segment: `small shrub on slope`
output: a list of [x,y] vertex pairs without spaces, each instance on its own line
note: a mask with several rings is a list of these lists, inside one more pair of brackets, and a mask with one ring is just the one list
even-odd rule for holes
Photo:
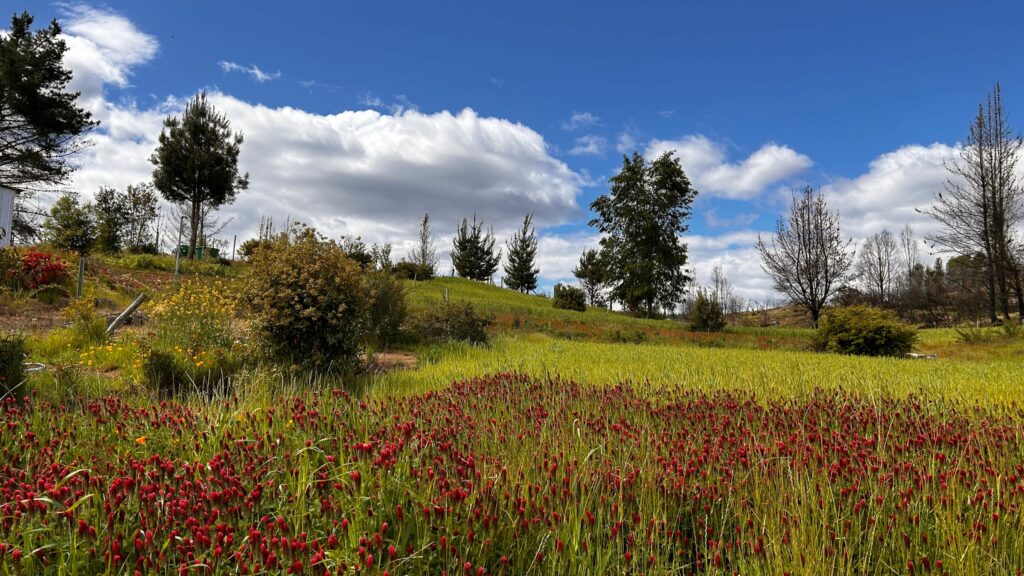
[[582,289],[567,285],[557,284],[554,286],[553,301],[553,306],[558,309],[562,309],[575,311],[584,312],[586,307],[586,295]]
[[897,356],[904,355],[912,350],[917,338],[916,330],[912,327],[902,323],[890,312],[876,308],[864,306],[855,306],[829,310],[823,316],[816,335],[816,345],[820,350],[837,353],[876,356]]

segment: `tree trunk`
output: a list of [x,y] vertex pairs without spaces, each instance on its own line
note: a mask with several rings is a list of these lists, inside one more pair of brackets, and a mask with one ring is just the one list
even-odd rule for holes
[[190,224],[190,232],[189,247],[187,255],[187,259],[193,260],[195,257],[195,251],[197,243],[199,227],[199,222],[201,218],[201,203],[197,201],[193,200],[191,209]]

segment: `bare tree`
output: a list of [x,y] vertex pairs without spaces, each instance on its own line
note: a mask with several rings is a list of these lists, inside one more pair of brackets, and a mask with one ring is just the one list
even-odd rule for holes
[[924,211],[943,226],[940,231],[928,236],[928,240],[934,245],[964,257],[982,256],[983,261],[989,320],[997,322],[997,306],[1005,318],[1009,319],[1009,291],[1012,286],[1016,293],[1019,311],[1024,312],[1024,298],[1021,293],[1020,261],[1016,258],[1015,231],[1024,219],[1024,194],[1014,173],[1022,145],[1021,137],[1012,135],[1002,107],[1000,88],[997,84],[984,104],[980,105],[959,158],[948,162],[947,169],[951,175],[944,192],[937,194],[935,203]]
[[745,304],[742,297],[738,295],[732,285],[727,278],[721,265],[715,265],[712,271],[712,283],[711,287],[712,295],[716,298],[726,315],[731,316],[735,315],[743,311]]
[[854,256],[850,249],[851,241],[841,238],[838,213],[829,212],[823,196],[808,185],[799,193],[793,193],[788,221],[780,217],[776,230],[767,244],[759,234],[757,245],[762,258],[762,267],[773,279],[775,289],[783,293],[794,303],[804,308],[810,317],[812,325],[816,327],[823,308],[838,287],[849,278]]
[[895,238],[892,233],[886,229],[872,235],[864,242],[857,264],[857,274],[866,292],[876,305],[885,306],[892,303],[895,281],[899,273],[898,253],[899,249]]
[[438,261],[436,254],[436,250],[429,221],[429,214],[425,213],[422,220],[419,235],[419,241],[411,256],[411,261],[415,264],[425,269],[429,268],[432,275],[436,268]]

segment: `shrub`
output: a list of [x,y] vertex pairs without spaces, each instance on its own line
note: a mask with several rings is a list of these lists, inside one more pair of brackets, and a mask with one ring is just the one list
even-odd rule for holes
[[586,297],[585,293],[582,289],[572,286],[557,284],[554,286],[553,299],[553,304],[554,308],[584,312],[586,307]]
[[101,342],[106,339],[106,330],[107,326],[106,319],[96,313],[95,302],[94,298],[75,298],[62,311],[62,317],[70,324],[70,328],[76,342],[79,346]]
[[694,331],[705,332],[717,332],[722,330],[725,325],[725,319],[721,305],[716,295],[710,294],[702,288],[697,293],[689,312],[688,319],[690,323],[690,329]]
[[162,397],[173,397],[196,393],[207,395],[226,390],[233,376],[237,371],[240,364],[229,351],[220,349],[208,353],[202,352],[192,356],[180,348],[173,351],[157,349],[151,349],[145,353],[141,368],[144,382]]
[[48,253],[35,251],[28,251],[21,259],[21,276],[27,289],[34,290],[50,286],[63,286],[69,281],[71,276],[66,262]]
[[352,368],[357,367],[362,344],[366,339],[366,313],[369,299],[368,289],[360,268],[337,243],[324,238],[311,229],[300,229],[292,234],[275,239],[269,249],[256,251],[243,278],[241,293],[244,304],[251,314],[254,339],[265,356],[271,360],[301,363],[314,368],[331,367]]
[[867,306],[856,306],[829,310],[824,314],[815,338],[815,343],[820,350],[838,353],[877,356],[893,356],[904,355],[912,350],[917,338],[916,330],[912,327],[902,323],[891,312]]
[[479,315],[470,303],[466,302],[458,303],[445,303],[439,306],[429,308],[413,318],[410,330],[426,342],[465,342],[482,345],[486,344],[488,340],[486,330],[492,321]]
[[15,249],[11,248],[2,248],[0,251],[0,288],[17,289],[22,288],[22,274],[21,257]]
[[390,274],[382,272],[374,272],[367,275],[367,283],[369,295],[369,303],[367,314],[368,339],[370,343],[379,348],[385,349],[401,337],[401,329],[406,319],[407,313],[404,288],[398,280]]
[[25,374],[23,365],[25,350],[25,343],[24,338],[18,335],[11,334],[7,335],[0,335],[0,398],[10,397],[21,398],[24,394],[24,388],[22,384]]
[[152,310],[152,314],[157,340],[166,348],[181,346],[191,354],[231,347],[233,340],[232,322],[236,315],[236,301],[231,288],[223,280],[203,281],[197,278],[187,280],[175,285],[157,301]]
[[428,265],[420,264],[404,260],[398,262],[394,267],[393,272],[396,277],[401,279],[416,280],[430,280],[435,277],[434,268]]

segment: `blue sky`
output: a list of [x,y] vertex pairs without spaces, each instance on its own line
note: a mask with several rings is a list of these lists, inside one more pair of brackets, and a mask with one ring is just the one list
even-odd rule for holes
[[224,213],[234,218],[225,233],[253,234],[261,214],[309,220],[331,233],[357,233],[372,241],[391,240],[399,257],[411,243],[415,211],[435,213],[439,244],[446,249],[458,215],[478,212],[501,236],[532,210],[542,226],[541,266],[546,286],[565,275],[582,248],[597,240],[586,226],[588,204],[605,190],[625,151],[678,150],[685,169],[701,193],[689,235],[698,277],[708,278],[711,266],[719,263],[744,295],[764,299],[771,291],[751,249],[758,231],[770,229],[793,185],[820,185],[844,219],[845,233],[858,240],[883,227],[895,229],[909,222],[923,236],[931,224],[914,212],[942,188],[942,162],[954,154],[975,109],[998,80],[1012,121],[1024,117],[1024,85],[1018,41],[1024,3],[987,3],[986,11],[953,1],[859,2],[686,2],[514,2],[295,2],[191,2],[73,4],[23,3],[41,21],[55,16],[66,26],[78,88],[104,125],[74,185],[87,195],[99,184],[121,185],[144,178],[160,118],[177,111],[195,90],[208,89],[250,141],[243,148],[243,166],[252,173],[254,188]]

